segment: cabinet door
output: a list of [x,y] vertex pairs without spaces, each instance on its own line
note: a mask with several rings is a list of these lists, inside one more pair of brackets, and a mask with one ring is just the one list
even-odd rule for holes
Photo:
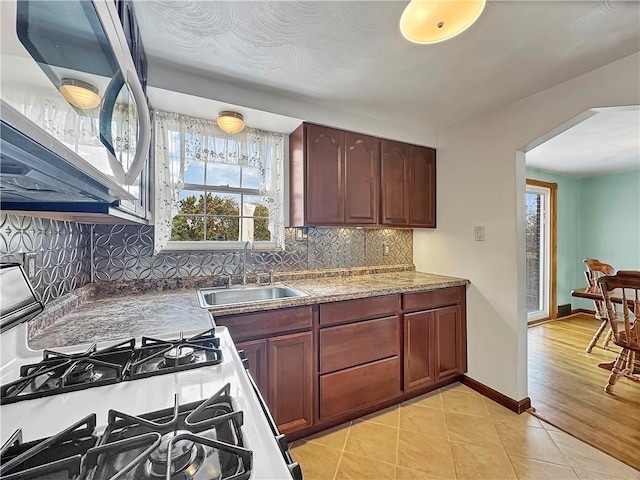
[[339,130],[315,125],[307,125],[306,158],[306,225],[328,225],[344,223],[344,132]]
[[379,139],[372,137],[349,132],[345,132],[345,223],[350,224],[378,224],[379,172],[380,152]]
[[381,173],[382,195],[382,208],[381,223],[388,225],[407,226],[409,222],[409,145],[403,143],[385,140],[382,140]]
[[430,310],[408,314],[404,315],[404,392],[430,385],[435,382],[434,376],[435,370],[435,352],[433,347],[435,342],[434,331],[434,311]]
[[417,227],[436,227],[436,184],[435,175],[436,171],[435,154],[435,150],[431,148],[416,146],[410,146],[410,172],[409,209],[409,225]]
[[465,347],[462,343],[463,339],[462,326],[462,315],[460,305],[436,309],[434,312],[435,336],[436,340],[436,382],[448,377],[460,375],[463,371],[463,366],[462,351]]
[[312,332],[306,332],[268,339],[268,358],[269,365],[268,380],[268,402],[270,410],[281,432],[286,434],[312,425],[313,380],[314,380],[312,364]]
[[237,344],[237,350],[243,350],[249,363],[249,370],[257,385],[263,397],[267,398],[267,340],[256,340]]

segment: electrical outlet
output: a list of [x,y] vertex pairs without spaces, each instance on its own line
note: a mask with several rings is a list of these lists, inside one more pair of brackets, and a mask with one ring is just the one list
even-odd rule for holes
[[485,227],[483,226],[475,226],[474,230],[475,240],[476,241],[485,241]]
[[303,241],[308,239],[308,227],[296,227],[295,232],[295,237],[296,241]]
[[23,266],[29,279],[34,279],[36,272],[36,253],[24,253]]
[[383,256],[389,256],[390,247],[388,243],[386,242],[384,242],[383,245]]

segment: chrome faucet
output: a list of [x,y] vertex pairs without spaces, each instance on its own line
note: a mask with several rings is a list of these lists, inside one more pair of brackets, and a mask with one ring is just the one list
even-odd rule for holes
[[242,265],[242,285],[246,285],[247,283],[246,264],[246,256],[249,245],[251,246],[251,252],[250,254],[253,259],[254,251],[254,245],[252,241],[251,240],[247,240],[244,244],[243,250]]

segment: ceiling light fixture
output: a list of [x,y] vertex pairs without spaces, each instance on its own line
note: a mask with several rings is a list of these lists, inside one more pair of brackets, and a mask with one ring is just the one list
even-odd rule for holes
[[245,127],[244,118],[242,114],[236,112],[230,111],[223,111],[219,113],[217,121],[218,126],[225,132],[229,134],[236,134],[242,131]]
[[59,87],[60,92],[63,96],[71,105],[84,110],[93,109],[100,105],[101,101],[101,97],[99,95],[99,90],[94,86],[88,83],[79,80],[68,78],[63,78]]
[[486,0],[411,0],[403,12],[400,21],[400,29],[403,36],[409,41],[420,44],[430,44],[442,42],[458,35],[470,27],[481,16],[486,4]]

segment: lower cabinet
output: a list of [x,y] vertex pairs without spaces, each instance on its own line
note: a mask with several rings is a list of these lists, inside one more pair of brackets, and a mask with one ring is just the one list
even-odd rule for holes
[[248,361],[249,365],[249,370],[255,382],[263,397],[267,398],[267,340],[258,340],[246,342],[236,344],[238,350],[243,350]]
[[268,339],[268,385],[267,402],[281,433],[288,433],[313,425],[313,384],[314,378],[312,363],[312,332],[305,332]]
[[463,373],[466,369],[464,362],[464,352],[466,345],[461,345],[462,331],[462,314],[460,305],[451,306],[437,309],[433,312],[434,316],[435,343],[436,347],[435,356],[435,380],[439,381],[453,376],[457,376]]
[[397,295],[384,296],[330,303],[320,305],[319,318],[319,420],[324,421],[380,403],[398,396],[401,392],[401,365],[400,320],[399,311],[401,298]]
[[391,358],[377,361],[320,376],[320,419],[325,420],[368,406],[380,403],[396,396],[401,392],[400,377],[400,358],[396,356]]
[[288,433],[311,426],[313,422],[313,384],[314,378],[312,362],[312,332],[304,332],[260,340],[238,343],[237,348],[244,351],[249,363],[249,369],[266,401],[277,425],[281,433]]
[[404,314],[404,392],[422,388],[451,377],[455,377],[463,373],[466,369],[465,359],[466,341],[463,332],[463,314],[459,304],[430,310]]
[[269,408],[280,431],[298,438],[327,426],[352,419],[377,407],[402,401],[453,381],[466,370],[466,294],[464,286],[433,290],[365,298],[298,307],[218,317],[215,323],[228,327],[238,349],[244,351],[249,363],[249,369]]
[[434,328],[434,311],[415,312],[404,315],[404,391],[408,391],[417,389],[428,386],[435,383],[434,374],[435,369]]

